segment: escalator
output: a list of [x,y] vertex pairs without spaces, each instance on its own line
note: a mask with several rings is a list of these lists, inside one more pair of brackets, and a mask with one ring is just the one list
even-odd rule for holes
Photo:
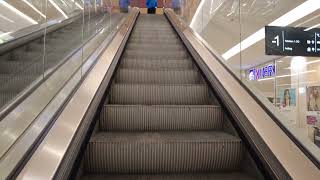
[[[103,13],[94,15],[90,15],[90,22],[87,15],[83,20],[82,16],[78,17],[72,22],[47,34],[45,38],[42,36],[32,40],[13,49],[10,49],[0,54],[0,81],[1,85],[0,90],[0,108],[2,107],[16,96],[38,78],[42,76],[43,72],[53,68],[64,60],[67,56],[80,47],[82,43],[86,41],[96,33],[109,24],[110,19],[108,15]],[[115,23],[122,17],[118,14],[113,16]],[[87,23],[83,26],[84,21]],[[45,48],[44,45],[44,40],[45,42]]]
[[249,180],[254,179],[264,179],[248,152],[243,142],[231,124],[224,108],[223,108],[185,47],[176,33],[164,16],[158,15],[140,15],[132,32],[121,58],[111,86],[99,114],[95,128],[83,154],[80,167],[77,171],[80,180],[127,179],[231,179]]

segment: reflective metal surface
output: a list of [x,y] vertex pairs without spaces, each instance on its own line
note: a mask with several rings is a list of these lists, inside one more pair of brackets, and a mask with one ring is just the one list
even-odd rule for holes
[[250,122],[280,162],[290,175],[292,179],[319,179],[320,175],[320,171],[315,165],[283,131],[273,120],[251,95],[241,85],[229,72],[211,53],[195,35],[193,31],[185,26],[174,14],[173,10],[166,10],[166,12],[173,20],[179,29],[188,40],[203,60],[206,65],[216,77],[237,104],[241,110],[246,116]]
[[[81,85],[60,115],[44,139],[17,178],[18,179],[52,179],[55,175],[56,171],[65,155],[80,124],[88,108],[112,62],[122,41],[128,30],[137,16],[139,10],[134,9],[130,15],[128,20],[125,25],[123,25],[101,57]],[[45,165],[42,163],[46,162]]]

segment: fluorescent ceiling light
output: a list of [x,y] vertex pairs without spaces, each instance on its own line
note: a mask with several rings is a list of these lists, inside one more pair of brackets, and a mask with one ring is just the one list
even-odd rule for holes
[[14,23],[14,21],[6,17],[1,14],[0,13],[0,17],[12,23]]
[[319,15],[314,16],[307,20],[303,22],[298,24],[299,25],[294,26],[297,27],[302,26],[302,25],[307,23],[311,21],[320,17],[320,13]]
[[78,3],[74,1],[76,0],[70,0],[76,4],[76,6],[82,10],[83,10],[83,7]]
[[29,6],[35,11],[43,17],[45,18],[47,17],[34,6],[29,2],[26,0],[21,0]]
[[195,14],[192,19],[190,26],[193,27],[195,22],[196,17],[198,17],[198,15],[204,4],[205,0],[201,0],[201,1],[195,13]]
[[42,17],[46,18],[46,16],[35,7],[29,2],[26,0],[22,0],[22,1],[32,8],[32,9],[42,16]]
[[67,20],[69,18],[64,12],[53,0],[49,0],[49,2],[62,14]]
[[[319,0],[308,0],[285,14],[269,24],[267,25],[272,26],[286,26],[312,13],[320,8],[320,5]],[[223,54],[222,56],[225,60],[229,60],[232,57],[251,46],[256,43],[265,38],[265,29],[264,27],[259,30],[244,40],[240,43],[236,45]]]
[[319,24],[317,24],[304,30],[304,31],[308,31],[315,28],[320,26],[320,22]]
[[28,21],[33,24],[38,24],[38,22],[37,22],[33,19],[28,16],[17,9],[9,4],[3,0],[0,0],[0,4],[4,5],[6,7],[15,13],[22,17]]
[[12,32],[8,32],[0,34],[0,38],[2,38],[2,37],[10,35]]

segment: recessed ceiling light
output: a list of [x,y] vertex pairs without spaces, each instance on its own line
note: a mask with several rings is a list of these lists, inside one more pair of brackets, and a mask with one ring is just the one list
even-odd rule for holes
[[0,3],[1,4],[12,11],[28,21],[33,24],[38,24],[38,22],[33,19],[20,11],[11,5],[6,2],[7,1],[1,0]]
[[44,18],[46,18],[46,16],[35,7],[29,2],[26,0],[21,0],[28,5],[30,7]]
[[53,0],[49,0],[49,2],[62,14],[67,20],[69,18],[64,12]]

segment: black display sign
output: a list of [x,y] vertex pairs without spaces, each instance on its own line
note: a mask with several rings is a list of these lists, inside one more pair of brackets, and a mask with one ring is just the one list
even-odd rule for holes
[[295,56],[320,56],[320,28],[315,28],[311,29],[300,27],[287,27],[265,26],[265,44],[266,54],[269,55]]

